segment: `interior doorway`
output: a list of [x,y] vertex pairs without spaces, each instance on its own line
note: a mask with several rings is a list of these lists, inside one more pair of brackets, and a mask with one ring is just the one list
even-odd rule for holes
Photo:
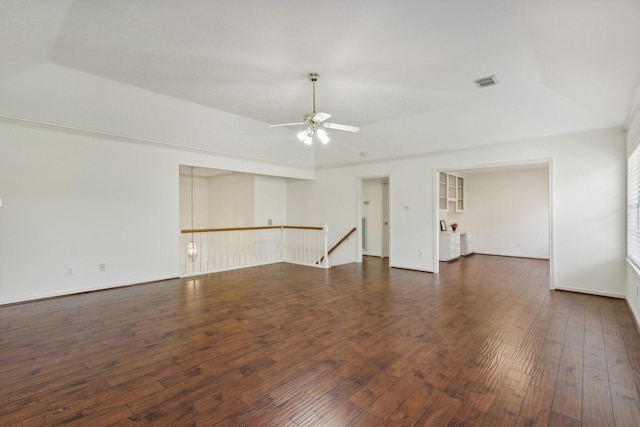
[[361,190],[361,224],[362,246],[362,254],[367,256],[390,257],[390,243],[389,186],[389,177],[380,177],[375,178],[362,179]]
[[[440,171],[436,171],[435,220],[434,227],[436,231],[434,264],[435,272],[439,272],[439,262],[456,259],[469,253],[462,246],[463,237],[471,237],[473,241],[471,253],[525,258],[548,259],[550,270],[550,288],[554,288],[553,259],[552,164],[550,160],[527,163]],[[459,255],[455,253],[455,234],[460,237]],[[450,227],[456,225],[457,233]]]
[[387,177],[383,182],[383,250],[382,256],[388,259],[389,255],[389,240],[390,235],[389,224],[390,219],[389,216],[389,211],[390,207],[389,200],[389,181]]

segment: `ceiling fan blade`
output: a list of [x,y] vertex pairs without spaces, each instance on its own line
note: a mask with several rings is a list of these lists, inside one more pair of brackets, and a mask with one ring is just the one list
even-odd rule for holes
[[317,112],[312,118],[312,120],[318,123],[324,122],[326,120],[331,117],[331,114],[324,113],[320,112]]
[[327,122],[322,125],[326,128],[339,130],[351,132],[357,132],[360,130],[359,127],[347,125],[333,123],[329,123]]
[[292,126],[303,125],[308,124],[305,122],[297,122],[299,123],[294,123],[276,124],[268,125],[268,127],[279,127]]

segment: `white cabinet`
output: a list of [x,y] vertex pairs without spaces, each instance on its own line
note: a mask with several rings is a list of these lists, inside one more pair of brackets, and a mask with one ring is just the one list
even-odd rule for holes
[[448,196],[447,198],[448,191],[448,174],[441,172],[439,175],[439,211],[448,211]]
[[456,177],[456,202],[455,206],[456,212],[464,212],[464,178],[460,177]]
[[474,236],[473,232],[466,231],[460,234],[460,252],[462,256],[465,256],[474,253]]
[[447,212],[464,212],[464,197],[465,193],[464,184],[464,178],[451,174],[443,172],[439,172],[439,210]]
[[464,231],[460,232],[446,232],[440,234],[439,251],[439,261],[449,261],[457,258],[461,256],[465,256],[474,253],[474,233],[470,231]]
[[460,257],[460,233],[440,233],[439,252],[439,261],[448,261]]

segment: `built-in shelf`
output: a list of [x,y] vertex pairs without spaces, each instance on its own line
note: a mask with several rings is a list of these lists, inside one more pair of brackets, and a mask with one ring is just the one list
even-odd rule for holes
[[446,211],[448,208],[447,186],[448,188],[447,173],[439,173],[439,209],[442,211]]
[[444,172],[439,172],[439,210],[446,212],[464,212],[464,198],[465,194],[464,185],[464,178],[456,175]]

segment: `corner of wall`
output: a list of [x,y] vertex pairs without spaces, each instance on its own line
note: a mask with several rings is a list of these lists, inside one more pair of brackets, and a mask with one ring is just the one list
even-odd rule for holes
[[633,104],[625,121],[624,127],[627,131],[627,149],[629,154],[640,142],[640,85],[635,93],[633,100]]

